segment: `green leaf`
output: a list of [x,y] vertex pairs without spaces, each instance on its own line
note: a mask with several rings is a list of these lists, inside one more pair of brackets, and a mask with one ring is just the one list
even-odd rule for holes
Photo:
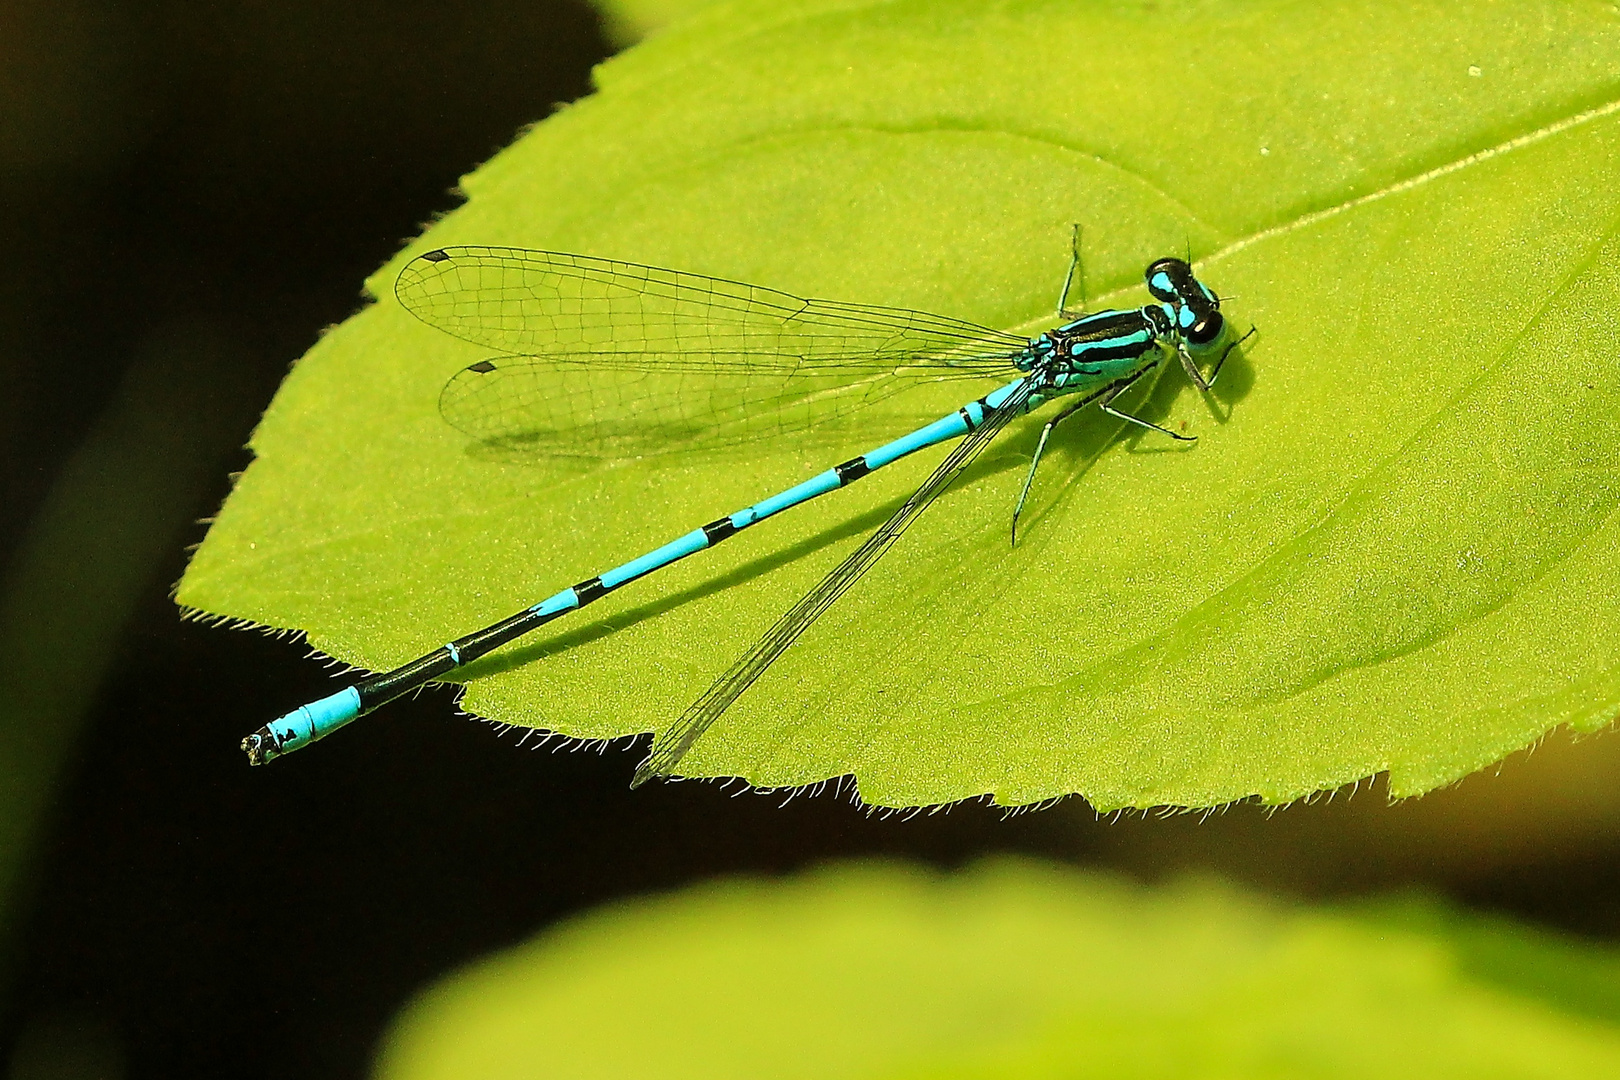
[[691,14],[717,5],[724,0],[599,0],[592,4],[602,18],[607,37],[621,47],[626,47],[643,38],[662,29]]
[[[1203,880],[1152,890],[1034,863],[997,861],[947,879],[902,867],[840,866],[784,882],[729,881],[598,911],[442,981],[405,1010],[384,1047],[376,1074],[385,1080],[435,1080],[452,1077],[864,1077],[888,1080],[1287,1078],[1291,1080],[1597,1077],[1620,1072],[1620,958],[1612,950],[1586,949],[1510,924],[1472,919],[1418,899],[1369,915],[1285,907]],[[1538,969],[1569,963],[1607,998],[1570,1011],[1537,989]],[[1482,977],[1479,955],[1511,956]]]
[[[411,320],[389,293],[406,255],[453,242],[494,243],[577,251],[686,269],[837,299],[902,305],[1030,331],[1051,320],[1071,222],[1082,222],[1092,303],[1139,304],[1145,262],[1190,247],[1238,326],[1260,330],[1208,403],[1172,373],[1142,409],[1201,438],[1190,450],[1082,420],[1055,435],[1016,550],[1008,550],[1008,517],[1042,420],[1018,423],[853,592],[830,610],[690,753],[682,771],[788,786],[853,772],[867,802],[910,806],[989,794],[1009,805],[1078,792],[1099,808],[1293,799],[1386,770],[1395,796],[1426,792],[1501,758],[1560,724],[1595,730],[1620,711],[1620,593],[1610,521],[1620,496],[1620,12],[1606,4],[1007,3],[731,3],[691,18],[598,69],[599,93],[551,118],[465,181],[469,201],[367,283],[380,300],[322,340],[290,375],[252,442],[257,455],[188,571],[179,600],[205,612],[306,631],[316,647],[369,669],[387,668],[684,533],[961,403],[962,389],[921,392],[815,436],[605,463],[504,461],[473,449],[434,413],[439,386],[480,352]],[[662,727],[911,491],[938,460],[926,453],[631,587],[469,671],[465,708],[497,721],[604,739]]]

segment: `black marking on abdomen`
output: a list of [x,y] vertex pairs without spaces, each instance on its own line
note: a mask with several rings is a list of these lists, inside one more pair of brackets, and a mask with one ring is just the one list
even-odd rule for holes
[[[959,409],[959,415],[963,418],[967,433],[971,433],[975,430],[977,426],[970,411],[965,407]],[[986,399],[980,399],[977,403],[986,408]]]
[[597,576],[575,585],[573,589],[577,598],[578,606],[582,607],[600,597],[609,591],[603,583],[601,577]]
[[839,479],[841,485],[846,485],[868,474],[871,470],[863,455],[835,466],[835,472]]
[[702,530],[710,545],[716,544],[739,531],[729,516],[725,517],[702,526]]

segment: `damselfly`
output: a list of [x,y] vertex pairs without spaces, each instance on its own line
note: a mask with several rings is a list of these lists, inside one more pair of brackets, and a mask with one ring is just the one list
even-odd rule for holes
[[[898,510],[734,663],[673,725],[657,736],[632,785],[670,773],[685,752],[812,622],[854,584],[1011,420],[1059,398],[1070,401],[1043,429],[1013,515],[1013,530],[1053,426],[1089,404],[1121,420],[1188,442],[1188,437],[1115,408],[1116,398],[1173,355],[1199,389],[1208,392],[1233,347],[1217,298],[1180,258],[1163,258],[1146,267],[1146,284],[1153,303],[1081,315],[1065,308],[1078,262],[1077,242],[1057,307],[1062,323],[1032,339],[913,310],[803,299],[786,293],[711,277],[580,255],[495,247],[445,247],[417,257],[400,273],[395,292],[404,308],[431,326],[504,354],[463,368],[442,390],[439,409],[448,422],[486,444],[543,453],[621,454],[698,436],[722,442],[811,423],[925,380],[1017,376],[997,389],[916,430],[580,583],[389,672],[374,675],[276,719],[242,741],[251,762],[258,765],[318,740],[366,713],[614,590],[924,448],[964,437]],[[1199,362],[1214,357],[1207,379]]]

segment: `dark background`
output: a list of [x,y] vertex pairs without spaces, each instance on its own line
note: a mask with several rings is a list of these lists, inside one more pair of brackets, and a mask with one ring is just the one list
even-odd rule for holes
[[1377,792],[1272,816],[1241,806],[1212,821],[1098,820],[1079,803],[1010,819],[979,804],[928,817],[879,819],[830,794],[791,803],[693,783],[627,791],[636,752],[527,754],[483,724],[455,720],[444,692],[389,707],[388,736],[338,738],[283,766],[250,771],[236,747],[239,736],[285,706],[329,691],[324,671],[297,642],[181,621],[168,595],[202,526],[249,457],[241,446],[290,362],[361,303],[359,283],[435,214],[453,208],[455,180],[588,84],[588,71],[610,48],[588,8],[555,2],[220,3],[7,0],[0,8],[0,283],[0,541],[22,644],[12,649],[0,766],[50,790],[11,814],[34,837],[6,908],[0,1047],[12,1077],[360,1077],[389,1018],[412,992],[453,967],[601,900],[676,885],[718,872],[789,870],[831,856],[883,852],[951,866],[988,851],[1025,851],[1149,875],[1203,865],[1288,893],[1331,897],[1412,882],[1590,936],[1620,934],[1620,859],[1609,820],[1581,800],[1584,785],[1613,783],[1615,751],[1602,740],[1550,747],[1504,774],[1392,810]]

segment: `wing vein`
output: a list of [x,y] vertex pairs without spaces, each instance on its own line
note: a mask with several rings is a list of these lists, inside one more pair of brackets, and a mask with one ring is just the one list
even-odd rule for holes
[[958,443],[933,473],[880,528],[793,606],[724,673],[674,723],[657,736],[647,758],[638,769],[632,786],[638,786],[654,776],[667,776],[696,741],[814,621],[865,574],[929,505],[936,500],[1010,421],[1024,409],[1034,389],[1028,381],[986,417],[980,428]]

